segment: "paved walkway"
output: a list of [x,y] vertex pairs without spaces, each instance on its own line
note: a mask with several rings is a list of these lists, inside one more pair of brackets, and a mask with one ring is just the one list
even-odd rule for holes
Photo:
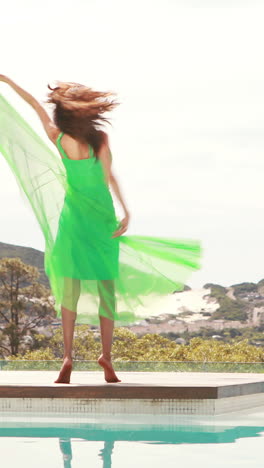
[[[179,373],[175,372],[116,372],[122,383],[112,384],[116,386],[127,386],[135,385],[185,387],[187,386],[196,387],[209,387],[246,384],[260,382],[264,382],[264,374],[256,373],[217,373],[183,372]],[[0,371],[0,387],[4,385],[26,385],[49,386],[51,385],[58,386],[58,384],[53,384],[54,380],[58,377],[58,371]],[[71,381],[71,385],[103,385],[110,386],[104,381],[103,372],[99,371],[73,371]]]

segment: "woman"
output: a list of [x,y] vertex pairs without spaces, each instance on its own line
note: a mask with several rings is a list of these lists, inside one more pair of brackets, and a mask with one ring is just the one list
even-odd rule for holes
[[[107,134],[98,129],[98,125],[106,120],[103,116],[104,112],[112,110],[115,106],[115,102],[105,99],[111,96],[106,93],[95,92],[84,86],[73,83],[61,83],[49,93],[49,102],[55,104],[54,115],[55,124],[45,110],[35,98],[7,77],[0,75],[0,80],[10,85],[37,113],[49,138],[58,149],[62,158],[66,165],[66,171],[74,172],[75,168],[70,162],[80,161],[82,171],[86,170],[86,166],[82,164],[85,160],[89,163],[92,158],[98,158],[104,173],[105,183],[111,186],[124,211],[124,216],[118,228],[112,234],[113,239],[123,234],[127,229],[129,221],[129,213],[120,191],[117,180],[111,169],[111,154]],[[72,305],[78,301],[78,277],[75,281],[76,286],[70,278],[65,284],[65,291],[61,309],[64,340],[64,358],[63,365],[56,383],[69,383],[72,366],[72,347],[74,327],[76,316],[76,304],[70,309],[66,301]],[[111,363],[111,349],[114,321],[100,313],[100,323],[102,343],[102,354],[97,361],[104,369],[106,382],[119,382]],[[101,308],[106,308],[105,313],[107,314],[108,301],[105,297],[104,290],[108,287],[114,303],[114,288],[112,282],[113,278],[108,279],[98,273],[98,280],[107,280],[109,284],[99,284],[98,287],[101,294]],[[103,213],[95,219],[103,223],[109,222],[115,223],[115,214],[110,200],[110,207],[111,213]],[[68,210],[74,209],[74,202],[81,203],[78,199],[78,186],[74,196],[69,197],[69,201],[65,205]],[[72,223],[73,212],[64,217],[63,222]],[[86,221],[83,227],[87,226],[87,214],[90,213],[92,223],[94,222],[92,208],[85,213]],[[105,260],[98,255],[98,259],[94,258],[95,262]],[[106,241],[109,233],[104,225]],[[95,180],[99,180],[98,174],[93,171]],[[64,243],[62,239],[62,245],[56,248],[64,250]],[[104,189],[102,179],[100,179],[101,189]],[[60,260],[63,264],[64,251]],[[87,193],[81,193],[87,197],[91,194]],[[113,249],[115,249],[114,241],[112,241]],[[71,188],[75,184],[69,184]],[[100,242],[104,240],[102,235]],[[111,309],[108,313],[111,317]],[[81,215],[79,222],[83,219]]]
[[[62,318],[64,341],[64,361],[56,383],[69,383],[72,367],[72,346],[75,321],[92,324],[96,322],[94,307],[98,310],[102,343],[102,353],[97,362],[104,368],[106,382],[119,382],[111,362],[111,354],[114,320],[130,323],[150,314],[159,297],[182,288],[191,271],[198,269],[201,250],[198,242],[142,236],[122,236],[129,224],[129,212],[120,191],[119,184],[111,169],[112,158],[106,133],[101,130],[101,125],[107,121],[104,114],[112,110],[117,104],[109,93],[99,93],[79,84],[61,82],[54,88],[50,88],[48,102],[54,104],[54,122],[35,98],[4,75],[0,75],[0,80],[12,87],[37,113],[49,138],[60,153],[62,166],[28,125],[0,95],[0,149],[16,176],[21,187],[26,194],[37,217],[46,240],[45,259],[45,270],[49,278],[57,312]],[[112,188],[124,211],[124,217],[119,224],[116,217],[109,186]]]

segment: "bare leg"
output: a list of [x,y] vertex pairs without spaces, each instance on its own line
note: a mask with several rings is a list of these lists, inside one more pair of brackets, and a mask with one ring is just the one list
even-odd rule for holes
[[105,380],[110,383],[120,382],[116,375],[111,362],[111,352],[113,335],[114,325],[115,296],[114,284],[114,280],[106,280],[104,281],[98,281],[98,289],[100,300],[99,313],[101,334],[102,348],[102,353],[98,360],[99,365],[104,368]]
[[63,337],[64,341],[64,351],[63,364],[58,378],[54,383],[70,383],[70,379],[72,368],[72,351],[73,335],[76,316],[76,313],[64,307],[61,308],[62,314]]
[[116,375],[111,362],[111,351],[114,323],[113,321],[105,317],[100,316],[101,337],[102,341],[102,351],[103,351],[98,360],[99,365],[103,367],[105,376],[105,380],[110,383],[120,382]]
[[54,383],[70,383],[70,379],[72,368],[72,352],[73,336],[76,317],[76,308],[80,293],[80,281],[69,278],[64,278],[64,295],[61,308],[62,316],[63,335],[64,343],[64,353],[63,364],[58,378]]

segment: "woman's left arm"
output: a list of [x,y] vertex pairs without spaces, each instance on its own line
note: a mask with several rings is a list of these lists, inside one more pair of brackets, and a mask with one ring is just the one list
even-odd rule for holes
[[41,104],[29,93],[23,89],[10,79],[6,76],[0,74],[0,81],[7,83],[16,93],[30,105],[31,105],[38,115],[48,136],[54,144],[59,134],[59,130],[54,124],[52,120],[47,113]]

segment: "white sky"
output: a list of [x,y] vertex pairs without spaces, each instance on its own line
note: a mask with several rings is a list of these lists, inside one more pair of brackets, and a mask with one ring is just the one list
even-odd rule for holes
[[[0,4],[1,73],[8,75],[40,100],[45,100],[46,84],[57,79],[81,82],[101,90],[115,90],[122,104],[113,114],[113,127],[110,131],[115,170],[132,215],[131,226],[128,233],[200,239],[204,248],[203,268],[187,283],[196,288],[207,282],[217,282],[225,285],[245,281],[257,281],[264,277],[264,222],[263,218],[264,130],[264,69],[263,54],[264,32],[264,1],[196,0],[103,0],[47,1],[43,2],[11,0]],[[0,241],[44,249],[44,239],[32,213],[22,200],[18,189],[4,158],[0,158],[1,229]],[[1,82],[0,90],[45,139],[40,123],[32,110]]]

